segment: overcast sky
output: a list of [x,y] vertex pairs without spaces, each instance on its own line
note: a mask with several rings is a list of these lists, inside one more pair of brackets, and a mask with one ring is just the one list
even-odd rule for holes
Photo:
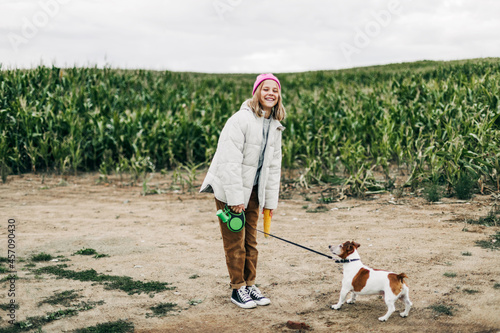
[[140,68],[179,71],[224,72],[291,72],[326,69],[334,69],[420,60],[449,60],[486,57],[500,57],[500,1],[496,0],[308,0],[84,0],[2,0],[0,7],[0,62],[3,68],[19,68],[34,67],[40,64],[63,66],[110,66],[114,68]]

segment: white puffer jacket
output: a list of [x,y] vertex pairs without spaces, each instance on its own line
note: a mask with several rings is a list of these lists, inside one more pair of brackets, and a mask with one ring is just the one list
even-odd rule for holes
[[[216,152],[203,183],[200,192],[213,192],[217,199],[231,206],[244,204],[247,208],[258,166],[261,145],[263,138],[263,117],[257,117],[245,102],[241,106],[240,110],[228,119],[220,135]],[[259,178],[258,191],[259,207],[273,209],[277,208],[280,184],[281,166],[281,138],[284,128],[278,120],[272,119],[270,125],[263,163]]]

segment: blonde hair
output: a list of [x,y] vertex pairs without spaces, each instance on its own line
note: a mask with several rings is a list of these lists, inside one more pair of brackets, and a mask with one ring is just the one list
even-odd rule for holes
[[[256,90],[252,98],[251,98],[246,101],[249,106],[257,117],[261,117],[265,114],[260,103],[261,92],[262,88],[262,83]],[[286,111],[282,103],[281,88],[278,94],[278,100],[276,104],[273,108],[271,114],[272,117],[277,120],[280,121],[284,119],[286,115]]]

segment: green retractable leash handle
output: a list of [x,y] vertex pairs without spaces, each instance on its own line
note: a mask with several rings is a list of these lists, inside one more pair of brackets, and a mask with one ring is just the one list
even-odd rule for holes
[[224,209],[221,209],[216,212],[216,215],[221,219],[224,224],[225,222],[227,226],[230,231],[234,232],[238,232],[242,230],[244,228],[245,224],[245,216],[244,211],[238,214],[231,211],[227,205],[226,205]]

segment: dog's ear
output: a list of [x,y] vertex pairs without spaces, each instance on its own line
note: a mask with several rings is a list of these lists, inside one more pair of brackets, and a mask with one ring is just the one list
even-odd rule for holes
[[356,248],[359,248],[360,246],[360,244],[356,242],[353,241],[353,242],[350,243]]

